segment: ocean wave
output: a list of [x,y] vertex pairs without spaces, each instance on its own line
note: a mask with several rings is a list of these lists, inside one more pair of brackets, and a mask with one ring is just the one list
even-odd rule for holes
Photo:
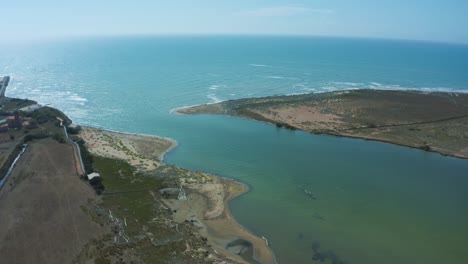
[[364,85],[364,83],[360,83],[348,82],[330,82],[333,84],[339,85],[343,85],[354,86],[352,87],[357,86]]
[[249,64],[249,66],[256,67],[271,67],[269,65],[261,64]]
[[368,83],[374,86],[380,87],[384,85],[383,84],[376,82],[370,82]]
[[300,78],[290,77],[281,76],[277,75],[263,76],[258,75],[256,76],[261,77],[269,79],[279,79],[294,80],[301,80]]
[[214,94],[210,94],[206,96],[213,101],[211,102],[213,103],[219,103],[223,101],[223,100],[219,98]]
[[308,93],[318,93],[338,91],[349,90],[367,89],[384,90],[416,91],[427,92],[438,92],[461,93],[467,93],[468,89],[443,87],[408,87],[397,84],[387,84],[375,82],[369,82],[365,83],[357,82],[331,82],[325,83],[321,85],[310,85],[310,84],[301,82],[292,85],[292,89],[283,94],[292,95]]
[[68,91],[51,91],[46,89],[42,87],[34,88],[29,89],[21,88],[19,93],[17,87],[11,87],[7,88],[8,96],[31,99],[36,101],[40,104],[45,105],[49,104],[52,105],[62,105],[66,102],[67,104],[74,105],[84,106],[89,100],[75,93]]
[[228,86],[221,84],[214,84],[210,86],[209,85],[209,90],[217,90],[221,88],[225,88]]
[[416,91],[433,92],[450,92],[459,93],[468,92],[468,89],[453,88],[445,87],[410,87],[404,86],[397,84],[385,84],[377,82],[358,83],[350,82],[329,82],[327,85],[316,88],[315,92],[325,91],[348,90],[367,89],[390,90],[400,90],[405,91],[412,90]]
[[85,102],[89,101],[85,98],[81,97],[76,94],[74,94],[70,96],[66,99],[70,101],[81,102]]

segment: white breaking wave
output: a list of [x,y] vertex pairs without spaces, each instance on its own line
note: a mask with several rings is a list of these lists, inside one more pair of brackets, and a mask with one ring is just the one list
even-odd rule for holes
[[218,84],[214,84],[210,86],[209,89],[210,90],[216,90],[220,88],[225,88],[226,86],[227,85]]
[[368,89],[391,90],[400,90],[404,91],[411,90],[429,92],[467,92],[467,89],[457,89],[446,87],[407,87],[396,84],[386,84],[375,82],[362,83],[346,82],[331,82],[323,86],[316,87],[311,89],[315,92],[333,91],[340,90],[347,90]]
[[273,79],[284,79],[287,77],[277,76],[266,76],[266,78]]
[[338,91],[347,90],[370,89],[387,90],[415,91],[430,92],[443,92],[460,93],[464,93],[468,92],[468,89],[458,89],[446,87],[406,87],[401,85],[395,84],[386,84],[375,82],[369,82],[365,83],[357,82],[330,82],[323,84],[311,85],[313,84],[301,82],[292,85],[292,89],[284,94],[291,95],[301,94],[308,93],[318,93]]
[[364,83],[360,83],[346,82],[332,82],[332,84],[341,85],[346,85],[355,87],[356,86],[364,85]]
[[26,98],[34,100],[43,105],[48,105],[65,108],[63,107],[63,103],[67,104],[70,109],[74,106],[72,105],[83,107],[89,100],[75,93],[68,91],[52,91],[42,88],[23,89],[19,89],[20,95],[17,95],[18,91],[18,87],[9,87],[9,91],[14,95],[11,96],[15,97]]
[[224,101],[222,100],[215,96],[217,95],[214,94],[210,94],[206,96],[213,101],[211,102],[214,103],[218,103]]
[[269,65],[261,64],[249,64],[249,66],[256,67],[269,67]]
[[301,80],[300,78],[288,77],[287,77],[276,75],[265,76],[257,75],[259,77],[270,79],[279,79],[294,80]]
[[85,98],[81,97],[76,94],[74,94],[70,96],[66,99],[70,101],[81,102],[85,102],[89,101]]
[[376,82],[370,82],[370,84],[374,86],[379,87],[383,86],[383,84]]

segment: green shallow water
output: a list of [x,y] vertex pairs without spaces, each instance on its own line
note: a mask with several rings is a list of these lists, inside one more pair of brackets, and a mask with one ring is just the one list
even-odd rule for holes
[[[333,255],[347,263],[465,263],[468,259],[466,248],[468,240],[468,212],[467,208],[468,194],[468,161],[383,143],[327,136],[319,136],[297,131],[293,132],[253,121],[224,117],[196,116],[194,120],[211,119],[214,125],[206,132],[213,142],[209,146],[199,142],[181,141],[181,145],[167,156],[167,161],[181,166],[215,173],[240,180],[251,186],[251,192],[232,201],[230,207],[237,220],[256,234],[267,237],[282,263],[314,263],[312,245],[320,244],[320,254]],[[313,199],[304,192],[305,187],[318,199]],[[228,142],[223,141],[227,137],[232,139]],[[332,264],[331,257],[326,260]]]

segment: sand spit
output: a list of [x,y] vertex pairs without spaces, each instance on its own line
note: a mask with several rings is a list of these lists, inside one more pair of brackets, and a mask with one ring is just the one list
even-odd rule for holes
[[298,129],[313,133],[364,139],[378,141],[435,152],[445,155],[468,159],[468,135],[467,131],[468,121],[468,93],[431,92],[388,90],[373,90],[363,89],[345,91],[287,96],[275,96],[259,98],[250,98],[227,101],[213,105],[203,105],[177,110],[182,114],[223,114],[247,118],[274,124],[279,128],[284,128],[294,130]]
[[144,135],[139,135],[108,131],[89,127],[84,127],[80,133],[80,137],[86,141],[89,151],[94,155],[110,158],[125,160],[133,166],[139,169],[148,171],[156,169],[161,163],[165,154],[174,148],[177,144],[176,142],[170,139]]

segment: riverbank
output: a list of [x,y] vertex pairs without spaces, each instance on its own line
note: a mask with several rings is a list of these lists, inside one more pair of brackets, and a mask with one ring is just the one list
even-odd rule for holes
[[[86,141],[87,148],[93,155],[127,162],[136,169],[136,173],[172,181],[162,191],[158,192],[153,191],[153,199],[161,194],[165,197],[162,201],[163,207],[170,208],[172,224],[176,226],[189,222],[199,234],[202,242],[204,238],[214,250],[213,256],[220,254],[234,262],[245,263],[257,262],[262,263],[276,263],[274,255],[263,239],[257,237],[249,232],[235,221],[230,212],[228,206],[230,200],[248,191],[247,186],[231,180],[208,174],[186,170],[166,165],[162,161],[164,155],[176,146],[176,142],[172,140],[158,137],[113,132],[84,126],[79,136]],[[116,180],[103,177],[103,181],[107,192],[122,192],[120,187],[113,188],[111,183],[109,189],[107,183]],[[235,241],[245,241],[245,246],[232,246]],[[131,181],[139,181],[137,177]],[[181,190],[185,197],[181,197]],[[107,199],[106,192],[103,199]],[[97,170],[102,169],[96,165]]]
[[178,114],[221,114],[247,118],[274,124],[279,128],[294,130],[298,129],[313,133],[358,138],[378,141],[435,152],[445,155],[468,159],[468,136],[467,132],[468,122],[468,93],[456,93],[434,92],[430,93],[414,91],[368,90],[350,90],[325,93],[284,96],[273,96],[269,97],[233,100],[214,104],[196,106],[177,110]]

